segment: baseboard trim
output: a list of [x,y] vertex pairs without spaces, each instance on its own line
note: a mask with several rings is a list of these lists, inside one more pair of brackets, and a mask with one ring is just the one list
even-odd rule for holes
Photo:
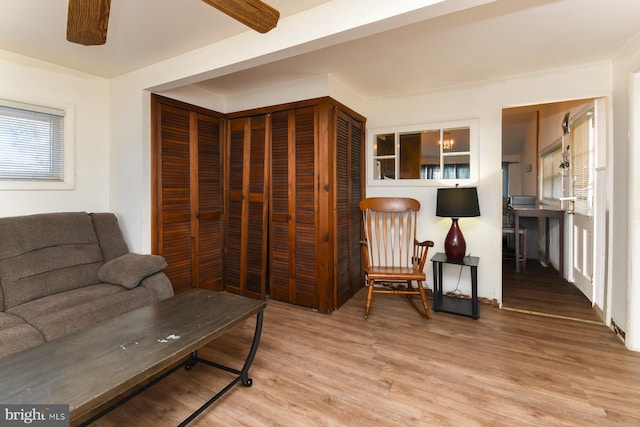
[[558,315],[540,312],[529,310],[520,309],[508,307],[503,306],[502,309],[505,310],[515,312],[540,316],[560,319],[569,320],[598,325],[606,326],[602,322],[593,320],[589,320],[576,318],[568,316]]
[[626,334],[624,330],[619,327],[613,319],[611,321],[611,327],[615,333],[618,338],[624,343],[625,342]]

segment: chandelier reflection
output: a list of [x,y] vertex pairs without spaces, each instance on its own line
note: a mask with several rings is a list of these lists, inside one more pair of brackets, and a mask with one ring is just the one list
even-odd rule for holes
[[443,150],[450,150],[454,147],[455,142],[448,132],[444,132],[444,140],[440,140],[439,139],[438,144],[442,146]]

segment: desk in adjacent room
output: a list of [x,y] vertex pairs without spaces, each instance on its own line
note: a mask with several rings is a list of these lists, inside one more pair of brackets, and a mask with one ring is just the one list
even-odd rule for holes
[[[559,274],[563,278],[564,264],[564,210],[547,207],[535,206],[537,207],[513,207],[511,211],[514,217],[515,233],[517,237],[520,229],[520,217],[541,217],[545,218],[545,259],[549,262],[549,245],[550,241],[549,222],[550,218],[559,218]],[[515,238],[515,254],[516,260],[520,259],[520,244],[519,239]],[[520,263],[516,261],[516,272],[520,272]]]

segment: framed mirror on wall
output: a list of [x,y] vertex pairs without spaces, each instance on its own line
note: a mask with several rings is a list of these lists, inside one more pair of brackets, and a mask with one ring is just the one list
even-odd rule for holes
[[367,177],[368,185],[378,186],[411,185],[439,186],[443,181],[452,180],[462,184],[477,180],[477,121],[463,121],[379,129],[371,129],[369,133],[368,163]]

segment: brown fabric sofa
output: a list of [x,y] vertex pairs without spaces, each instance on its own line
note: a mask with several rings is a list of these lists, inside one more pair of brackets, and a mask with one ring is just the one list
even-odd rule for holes
[[67,212],[0,218],[0,357],[23,350],[68,334],[136,308],[169,298],[173,295],[172,284],[162,271],[166,266],[165,258],[155,255],[130,254],[114,213]]

